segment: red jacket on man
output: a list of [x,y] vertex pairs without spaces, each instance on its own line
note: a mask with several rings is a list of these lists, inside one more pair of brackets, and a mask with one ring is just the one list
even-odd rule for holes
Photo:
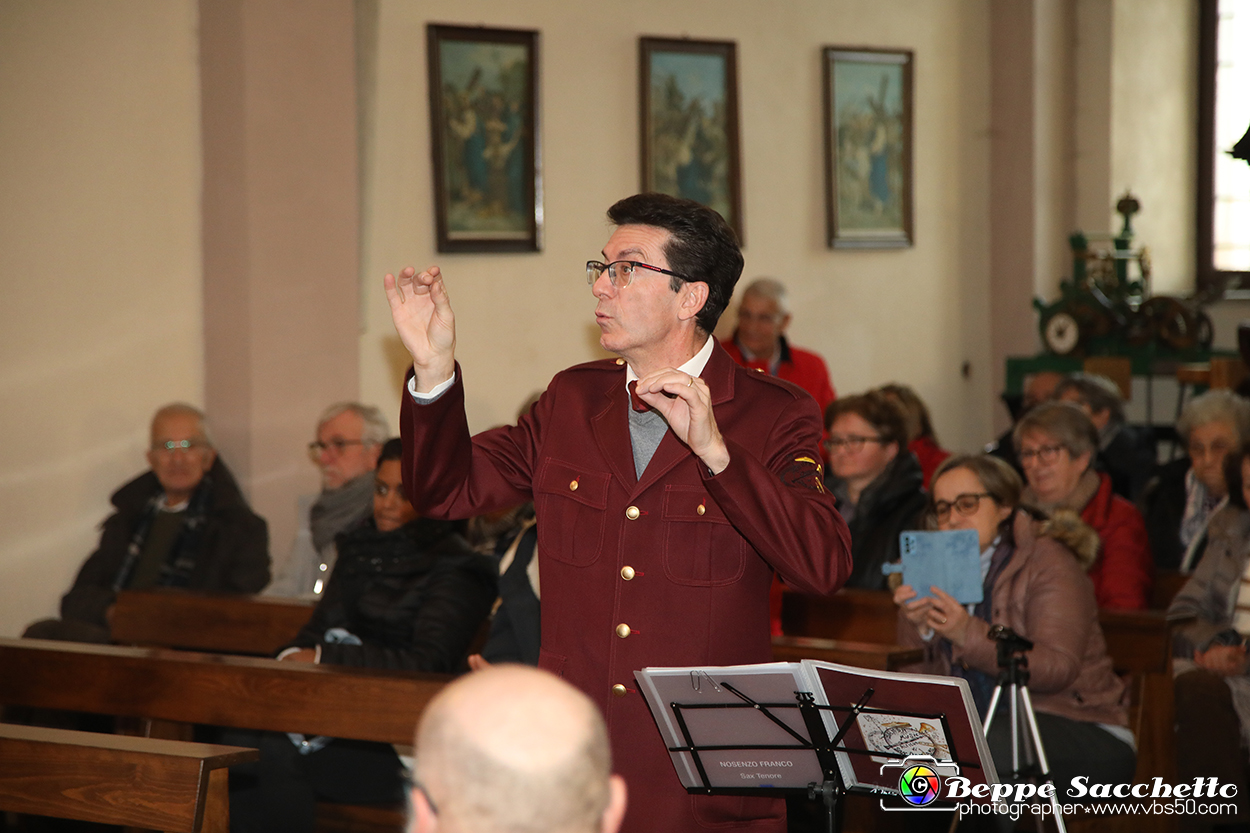
[[[790,346],[785,337],[781,335],[779,342],[780,355],[775,376],[793,383],[806,391],[815,399],[820,411],[822,424],[828,407],[837,397],[825,362],[818,354]],[[741,366],[767,374],[771,374],[771,361],[761,359],[747,359],[736,341],[736,333],[720,343],[731,358]],[[779,581],[774,581],[770,594],[770,627],[773,635],[782,635],[781,617],[783,594],[783,584]],[[827,466],[828,460],[824,450],[823,440],[828,439],[822,429],[821,461]]]
[[634,671],[649,666],[714,666],[771,661],[767,595],[774,571],[802,593],[827,594],[842,586],[851,569],[849,532],[821,483],[819,447],[821,419],[809,396],[791,384],[742,369],[715,345],[701,376],[710,390],[717,424],[731,455],[728,467],[716,476],[669,430],[640,478],[636,477],[628,420],[629,405],[624,359],[592,362],[558,373],[533,408],[517,424],[470,436],[464,409],[463,371],[457,366],[455,383],[437,401],[417,406],[405,392],[402,408],[405,489],[417,511],[431,517],[460,518],[535,500],[542,593],[540,667],[557,674],[587,693],[605,714],[616,768],[629,784],[631,800],[623,829],[632,833],[723,829],[783,833],[785,805],[779,799],[687,795],[635,682]]

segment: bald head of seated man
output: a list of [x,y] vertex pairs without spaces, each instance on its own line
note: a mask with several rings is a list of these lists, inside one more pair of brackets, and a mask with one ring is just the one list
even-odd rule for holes
[[605,724],[596,707],[584,694],[548,672],[521,665],[497,665],[465,676],[448,685],[426,708],[416,733],[410,833],[616,833],[625,813],[626,789],[622,777],[613,774]]

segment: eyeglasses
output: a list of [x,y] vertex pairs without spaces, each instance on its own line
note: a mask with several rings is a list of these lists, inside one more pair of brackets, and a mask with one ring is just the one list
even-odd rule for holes
[[949,517],[953,508],[962,516],[967,517],[972,515],[978,510],[981,499],[993,497],[988,493],[966,493],[958,495],[954,502],[940,501],[933,502],[933,511],[939,523],[945,522]]
[[848,435],[844,436],[833,435],[823,444],[831,453],[844,449],[851,453],[857,453],[869,442],[884,444],[884,439],[879,436]]
[[325,451],[330,450],[337,456],[342,454],[346,447],[353,445],[362,445],[367,444],[362,440],[348,440],[340,438],[334,438],[326,442],[318,441],[314,441],[308,444],[308,453],[314,462],[318,462],[321,454]]
[[1018,453],[1019,460],[1022,465],[1036,457],[1041,463],[1048,464],[1057,460],[1060,452],[1065,450],[1065,446],[1056,444],[1041,446],[1035,449],[1021,449]]
[[208,448],[208,443],[201,440],[182,440],[180,441],[168,441],[154,444],[151,449],[154,452],[171,454],[177,451],[189,452],[194,449]]
[[586,266],[587,283],[593,286],[601,274],[606,270],[610,281],[616,289],[624,289],[632,283],[636,268],[641,268],[678,278],[683,281],[691,280],[677,273],[641,262],[628,260],[619,260],[607,264],[597,261],[587,261]]

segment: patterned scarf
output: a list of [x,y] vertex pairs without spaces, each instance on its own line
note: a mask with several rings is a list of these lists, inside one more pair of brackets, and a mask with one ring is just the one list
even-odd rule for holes
[[[200,550],[213,488],[211,477],[206,473],[189,501],[183,523],[162,564],[156,585],[162,587],[186,587],[194,570]],[[128,547],[125,559],[113,583],[113,590],[118,591],[125,588],[129,582],[161,504],[165,493],[161,492],[150,498],[140,517]]]

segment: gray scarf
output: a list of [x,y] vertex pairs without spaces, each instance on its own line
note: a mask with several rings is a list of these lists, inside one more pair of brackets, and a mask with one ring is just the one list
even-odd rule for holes
[[320,553],[334,541],[336,535],[354,526],[372,513],[372,495],[374,487],[374,473],[370,471],[355,478],[336,489],[323,490],[310,510],[310,527],[315,549]]

